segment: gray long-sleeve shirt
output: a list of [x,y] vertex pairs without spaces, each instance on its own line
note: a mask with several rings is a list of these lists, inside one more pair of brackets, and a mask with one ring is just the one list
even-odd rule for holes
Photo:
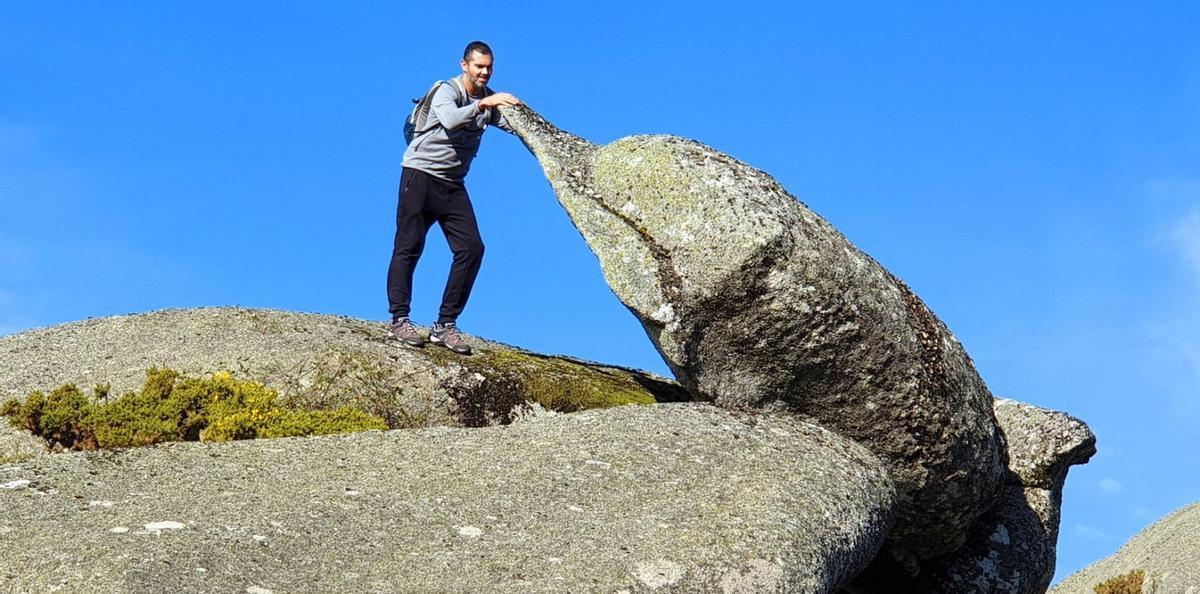
[[447,81],[436,91],[431,103],[427,131],[416,136],[405,151],[402,163],[402,167],[420,170],[446,180],[460,182],[464,179],[478,150],[484,130],[490,125],[494,125],[508,132],[513,133],[497,109],[488,107],[481,112],[475,104],[485,96],[473,96],[464,93],[466,103],[460,106],[458,102],[458,93],[452,81]]

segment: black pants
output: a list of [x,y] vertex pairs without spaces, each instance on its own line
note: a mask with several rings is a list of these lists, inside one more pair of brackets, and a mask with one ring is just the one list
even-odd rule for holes
[[401,178],[397,212],[397,227],[387,281],[389,304],[393,319],[409,316],[413,273],[423,250],[427,232],[434,222],[439,223],[453,254],[453,261],[440,308],[438,323],[454,322],[461,313],[467,302],[482,261],[484,249],[472,205],[464,184],[444,180],[418,170],[404,168]]

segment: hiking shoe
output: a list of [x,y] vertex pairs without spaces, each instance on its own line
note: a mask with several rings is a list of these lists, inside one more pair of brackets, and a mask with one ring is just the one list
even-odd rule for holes
[[429,339],[433,344],[442,345],[454,352],[460,354],[470,354],[472,351],[471,347],[464,341],[455,324],[452,322],[447,324],[435,323],[432,328]]
[[419,347],[424,346],[425,341],[418,333],[408,318],[402,318],[392,322],[391,327],[391,334],[393,339],[398,340],[410,346]]

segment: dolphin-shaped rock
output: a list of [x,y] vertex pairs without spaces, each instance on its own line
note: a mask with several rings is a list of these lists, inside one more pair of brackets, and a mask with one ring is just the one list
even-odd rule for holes
[[959,341],[908,287],[793,196],[768,174],[698,142],[671,136],[632,136],[601,147],[559,129],[526,106],[502,108],[507,121],[541,164],[559,200],[599,260],[607,284],[640,321],[679,381],[694,394],[728,408],[795,411],[867,446],[888,465],[899,494],[896,524],[888,547],[891,554],[908,565],[959,548],[973,522],[995,502],[1006,466],[1005,445],[993,414],[992,397]]

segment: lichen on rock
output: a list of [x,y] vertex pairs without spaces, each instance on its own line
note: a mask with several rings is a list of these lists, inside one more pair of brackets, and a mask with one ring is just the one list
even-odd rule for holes
[[972,523],[990,508],[1000,488],[1005,466],[1005,447],[992,413],[992,397],[961,345],[911,290],[765,173],[698,142],[672,136],[634,136],[600,147],[556,128],[527,106],[502,108],[507,119],[541,164],[560,202],[597,257],[608,285],[638,318],[679,381],[695,395],[733,409],[786,410],[801,413],[869,447],[889,464],[899,492],[898,522],[889,545],[893,555],[914,560],[946,554],[962,544]]

